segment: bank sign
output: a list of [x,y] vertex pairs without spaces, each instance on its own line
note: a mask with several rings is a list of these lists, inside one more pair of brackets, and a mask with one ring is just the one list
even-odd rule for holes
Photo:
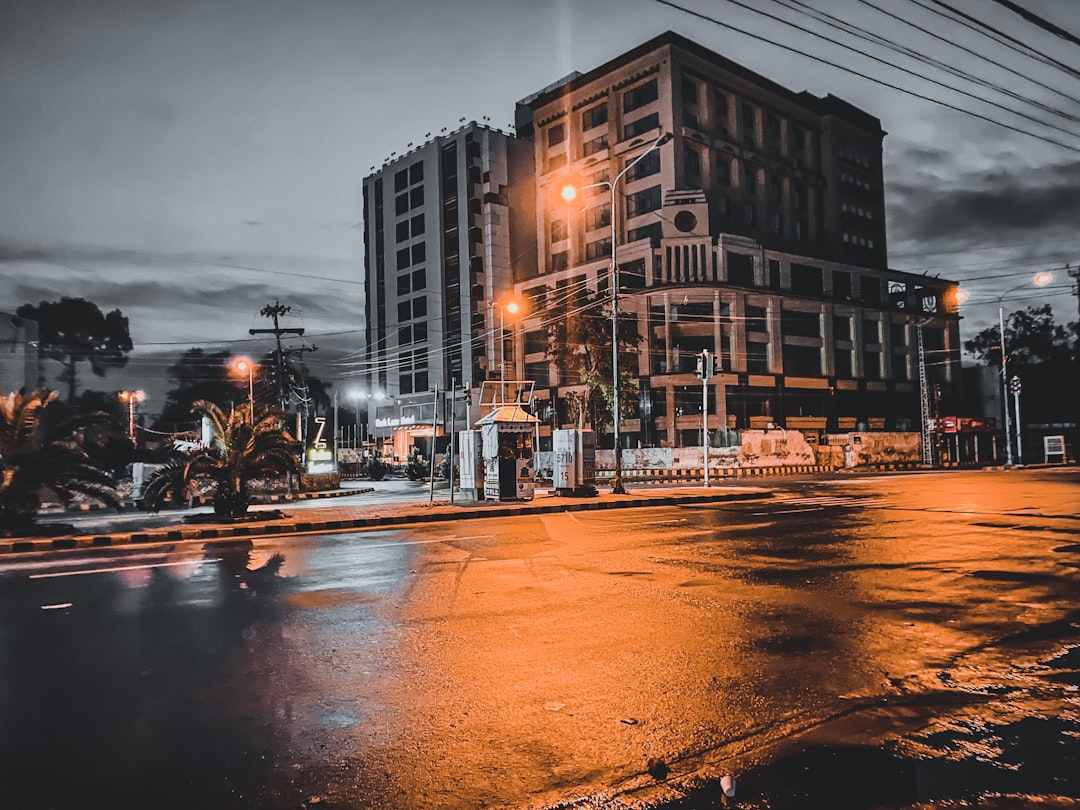
[[305,456],[305,471],[309,474],[317,474],[334,472],[336,468],[333,452],[328,446],[324,433],[326,426],[326,417],[315,416],[313,420],[316,427],[312,443],[307,449]]

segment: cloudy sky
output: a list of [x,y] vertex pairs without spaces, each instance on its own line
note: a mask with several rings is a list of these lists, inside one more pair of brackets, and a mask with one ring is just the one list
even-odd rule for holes
[[[304,327],[319,351],[310,356],[320,375],[348,384],[340,360],[361,342],[362,284],[361,179],[391,155],[465,119],[509,129],[515,102],[575,69],[586,71],[667,29],[689,37],[792,89],[839,95],[879,117],[888,133],[885,144],[891,266],[958,279],[973,293],[964,309],[967,334],[996,315],[996,297],[1040,272],[1080,261],[1080,45],[1024,20],[999,0],[951,0],[947,4],[1011,37],[1007,47],[934,12],[948,13],[937,0],[480,0],[0,0],[0,312],[61,295],[82,296],[128,315],[136,351],[121,379],[97,380],[84,371],[82,385],[97,388],[140,386],[163,394],[168,363],[186,347],[229,348],[260,354],[269,344],[249,341],[247,329],[269,325],[257,310],[276,299],[294,308],[287,325]],[[1080,34],[1075,0],[1017,0],[1068,32]],[[1060,271],[1047,297],[1062,322],[1078,317],[1066,274]],[[1061,64],[1039,63],[1022,52],[1025,45]],[[858,26],[865,40],[835,26]],[[909,69],[962,92],[910,75]],[[1027,305],[1024,289],[1008,298]]]

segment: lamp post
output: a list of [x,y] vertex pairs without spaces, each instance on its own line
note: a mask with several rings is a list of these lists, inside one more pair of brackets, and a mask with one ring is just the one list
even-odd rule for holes
[[[632,161],[610,181],[603,181],[582,187],[584,189],[603,186],[610,188],[610,207],[611,245],[610,252],[612,364],[613,368],[613,431],[615,459],[615,468],[612,481],[612,494],[626,494],[622,478],[622,466],[620,440],[620,395],[618,341],[618,292],[619,286],[617,256],[616,191],[618,182],[638,163],[655,150],[672,140],[673,136],[669,131],[661,135],[646,149]],[[575,199],[577,190],[574,186],[567,185],[562,192],[563,198],[568,201]]]
[[[1006,445],[1006,464],[1010,467],[1014,465],[1012,432],[1010,423],[1009,392],[1009,385],[1007,369],[1007,363],[1008,357],[1006,348],[1003,303],[1006,296],[1025,287],[1026,283],[1011,288],[997,297],[999,320],[999,331],[1001,354],[1001,380],[1002,402],[1004,418],[1004,437]],[[1053,281],[1053,275],[1048,272],[1040,272],[1034,276],[1033,281],[1036,286],[1045,286]],[[1017,414],[1017,420],[1016,431],[1018,448],[1020,443],[1019,437],[1020,433],[1019,414]]]
[[232,359],[231,367],[234,373],[242,378],[244,374],[248,377],[249,398],[249,420],[252,425],[254,422],[254,400],[253,375],[256,364],[250,358],[244,357],[236,357]]
[[145,400],[146,396],[143,390],[135,390],[133,391],[126,390],[118,392],[118,397],[121,402],[127,405],[128,409],[128,436],[134,447],[137,445],[135,431],[135,413],[136,403]]
[[505,314],[508,310],[512,315],[516,315],[519,311],[520,307],[516,301],[512,301],[500,305],[500,360],[499,364],[500,374],[500,398],[505,398],[505,392],[504,387],[505,383]]

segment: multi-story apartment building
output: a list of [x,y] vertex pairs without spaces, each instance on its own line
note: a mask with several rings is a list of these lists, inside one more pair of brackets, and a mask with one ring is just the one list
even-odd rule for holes
[[474,386],[499,372],[495,326],[500,318],[494,304],[512,294],[514,270],[533,275],[536,250],[531,225],[534,214],[532,144],[473,121],[452,133],[441,135],[390,161],[363,181],[364,202],[366,354],[362,377],[369,391],[379,396],[370,424],[372,434],[383,439],[399,426],[417,424],[430,419],[433,387]]
[[[717,357],[719,374],[707,386],[708,427],[763,427],[770,423],[813,431],[871,428],[918,428],[920,369],[932,376],[928,388],[947,397],[959,378],[959,343],[955,285],[945,280],[887,270],[881,122],[836,97],[792,92],[681,36],[668,32],[587,73],[576,75],[518,104],[517,130],[534,148],[536,263],[516,267],[516,290],[531,303],[529,316],[516,328],[523,338],[514,343],[518,369],[538,383],[547,429],[566,420],[561,397],[580,383],[547,362],[546,326],[560,311],[548,303],[561,290],[609,291],[612,217],[620,275],[620,307],[635,314],[643,340],[633,364],[641,385],[637,413],[623,425],[624,446],[659,444],[676,446],[700,443],[702,388],[694,373],[697,356],[706,348]],[[674,136],[640,160],[611,188],[610,183],[666,134]],[[570,205],[559,192],[569,182],[583,191]],[[921,332],[926,362],[919,363],[918,337]]]

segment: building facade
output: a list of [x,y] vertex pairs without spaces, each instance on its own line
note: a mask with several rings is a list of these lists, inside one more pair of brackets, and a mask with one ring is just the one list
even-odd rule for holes
[[[620,309],[633,313],[643,342],[629,362],[640,384],[636,408],[621,432],[627,446],[701,444],[703,385],[694,375],[697,358],[705,348],[716,357],[718,374],[705,386],[708,429],[778,426],[815,433],[872,428],[920,429],[920,373],[931,396],[951,398],[959,381],[959,335],[954,283],[887,270],[881,123],[839,98],[790,91],[680,36],[668,32],[588,73],[578,74],[517,104],[517,134],[533,144],[535,170],[536,274],[523,264],[516,276],[516,289],[529,306],[513,342],[516,367],[537,385],[546,432],[566,421],[565,395],[581,385],[546,360],[547,329],[572,291],[609,292],[613,218],[620,279]],[[582,190],[570,204],[559,191],[569,183]],[[671,140],[649,151],[668,132]]]
[[361,378],[368,393],[376,397],[368,431],[383,439],[402,426],[431,424],[432,390],[476,386],[499,373],[496,303],[512,294],[514,270],[529,275],[536,253],[532,227],[534,199],[531,143],[475,122],[434,139],[389,162],[363,181],[364,208],[366,349]]

